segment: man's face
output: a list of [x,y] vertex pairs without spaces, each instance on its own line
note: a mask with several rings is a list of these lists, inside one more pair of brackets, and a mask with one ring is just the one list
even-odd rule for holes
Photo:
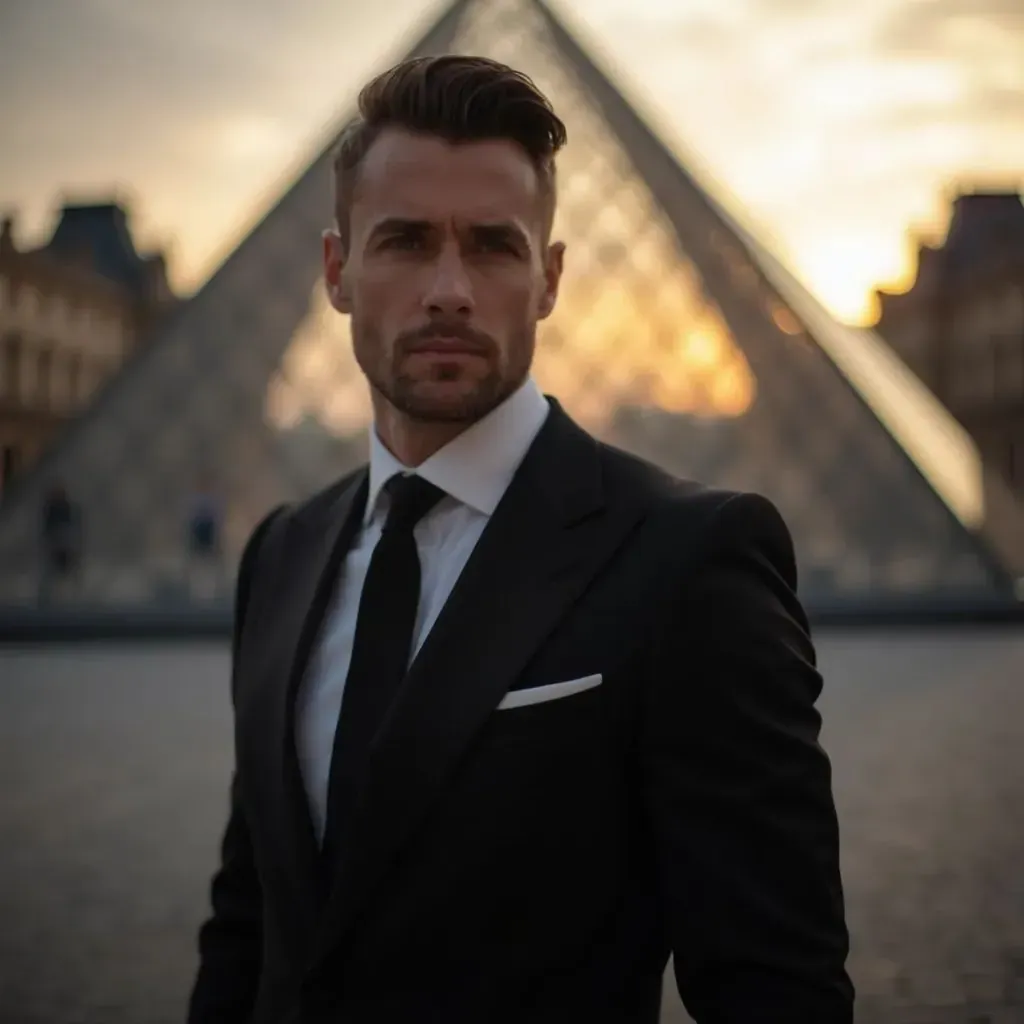
[[350,212],[348,252],[334,232],[325,235],[325,274],[331,302],[341,312],[350,314],[355,357],[372,387],[398,410],[416,421],[469,422],[479,419],[512,393],[527,376],[534,352],[536,321],[551,314],[562,269],[562,244],[549,245],[545,236],[545,205],[536,173],[527,156],[513,143],[501,140],[453,145],[437,138],[388,129],[372,145],[361,166]]

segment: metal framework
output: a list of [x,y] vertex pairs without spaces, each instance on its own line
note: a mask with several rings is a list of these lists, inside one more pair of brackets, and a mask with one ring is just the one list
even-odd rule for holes
[[[1005,488],[986,473],[968,436],[876,336],[838,325],[756,237],[680,164],[554,14],[539,0],[457,0],[411,52],[480,52],[522,68],[550,96],[569,127],[570,143],[559,161],[560,200],[556,231],[570,246],[559,311],[540,332],[535,375],[591,431],[677,472],[723,486],[761,491],[778,503],[796,536],[804,601],[817,613],[885,614],[1004,613],[1018,606],[1024,561],[1024,513]],[[141,350],[0,507],[0,624],[87,621],[123,621],[130,609],[152,625],[184,615],[193,625],[227,620],[231,592],[194,577],[185,551],[185,507],[198,475],[211,478],[225,500],[229,570],[254,522],[273,504],[302,497],[363,460],[369,407],[343,321],[328,308],[319,283],[319,234],[329,217],[331,145],[320,154],[161,335]],[[37,609],[40,506],[47,488],[60,481],[84,509],[86,545],[81,579],[59,608]]]

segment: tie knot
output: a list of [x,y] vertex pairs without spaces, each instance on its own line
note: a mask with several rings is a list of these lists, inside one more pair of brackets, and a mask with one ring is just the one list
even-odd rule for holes
[[398,529],[411,530],[416,524],[445,495],[442,490],[423,478],[416,475],[399,475],[391,478],[385,486],[390,502],[390,506],[384,530]]

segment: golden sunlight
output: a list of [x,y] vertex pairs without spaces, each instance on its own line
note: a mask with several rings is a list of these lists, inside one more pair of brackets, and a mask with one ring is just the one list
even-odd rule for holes
[[[564,289],[557,317],[541,328],[534,370],[541,387],[557,396],[574,416],[596,432],[607,427],[616,410],[623,405],[637,405],[702,416],[739,416],[749,408],[755,393],[754,377],[718,312],[706,304],[695,305],[693,289],[686,286],[684,266],[679,267],[680,286],[673,288],[673,275],[666,274],[655,297],[632,295],[618,283],[602,287],[592,280],[570,280]],[[369,423],[370,409],[365,384],[352,354],[347,322],[336,316],[318,286],[311,311],[297,333],[267,391],[266,414],[279,429],[295,428],[308,416],[339,437],[360,430]]]
[[812,292],[843,322],[862,325],[869,322],[872,309],[872,286],[878,279],[878,269],[889,261],[889,246],[886,239],[863,236],[834,235],[810,240],[801,250],[796,271]]
[[599,432],[608,425],[617,408],[626,405],[650,406],[671,412],[707,416],[739,416],[749,408],[756,390],[753,375],[717,310],[697,300],[687,267],[676,257],[676,273],[662,271],[653,294],[648,280],[643,291],[629,289],[620,281],[569,280],[564,287],[554,322],[543,328],[536,358],[536,377],[543,387],[558,395],[568,409],[588,427]]

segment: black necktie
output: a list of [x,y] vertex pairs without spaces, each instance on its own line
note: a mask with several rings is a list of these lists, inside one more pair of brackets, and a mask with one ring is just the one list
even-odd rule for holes
[[323,844],[323,863],[329,879],[341,847],[340,837],[347,830],[359,798],[371,745],[395,697],[409,666],[421,581],[420,563],[413,533],[414,526],[444,495],[440,489],[416,475],[394,476],[385,487],[391,501],[383,531],[372,553],[359,604],[354,641],[332,753],[328,786],[327,813]]

